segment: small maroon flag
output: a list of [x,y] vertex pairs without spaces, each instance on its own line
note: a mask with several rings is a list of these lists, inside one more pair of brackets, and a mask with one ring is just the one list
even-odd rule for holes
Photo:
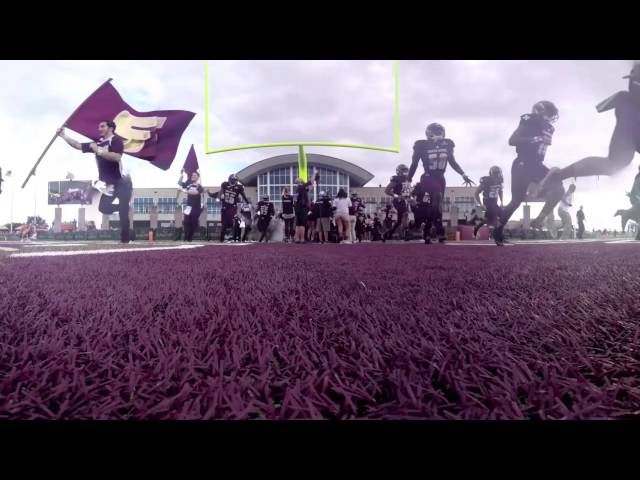
[[183,168],[189,178],[193,172],[199,172],[199,167],[195,150],[193,145],[192,145],[185,161]]
[[174,160],[181,137],[183,133],[195,115],[193,112],[178,110],[139,112],[130,107],[123,99],[110,82],[106,82],[101,87],[85,100],[66,122],[67,127],[93,140],[98,140],[97,126],[101,121],[112,120],[116,125],[115,134],[123,139],[125,153],[138,158],[146,160],[155,166],[163,170],[168,170]]

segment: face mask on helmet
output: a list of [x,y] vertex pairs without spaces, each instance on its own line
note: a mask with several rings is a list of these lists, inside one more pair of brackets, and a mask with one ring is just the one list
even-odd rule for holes
[[401,164],[397,166],[396,171],[396,175],[400,176],[404,176],[408,175],[409,169],[406,165],[402,164]]
[[445,130],[443,126],[439,124],[434,123],[427,126],[426,133],[427,138],[434,140],[443,139],[445,136]]
[[501,181],[502,181],[503,177],[500,167],[494,166],[495,167],[491,167],[489,174],[492,177],[500,180]]
[[538,102],[533,106],[532,111],[533,114],[541,115],[548,123],[552,124],[558,121],[559,116],[559,112],[557,108],[553,103],[549,101],[545,100]]
[[265,201],[268,202],[269,201],[269,197],[268,195],[264,195],[262,198],[264,202]]
[[233,175],[230,175],[228,179],[228,180],[231,185],[235,185],[238,181],[238,180],[237,176]]

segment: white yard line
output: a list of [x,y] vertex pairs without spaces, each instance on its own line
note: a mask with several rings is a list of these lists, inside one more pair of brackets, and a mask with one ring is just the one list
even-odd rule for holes
[[59,244],[55,243],[49,244],[44,243],[41,243],[37,244],[25,244],[24,247],[27,248],[31,248],[52,247],[61,247],[82,246],[86,246],[89,244],[83,243],[77,243]]
[[19,251],[19,249],[7,247],[0,247],[0,251],[5,251],[10,252]]
[[[496,247],[495,243],[470,243],[463,241],[462,241],[454,243],[452,242],[446,242],[445,245],[458,246],[479,246]],[[503,246],[511,246],[515,245],[511,243],[510,244],[506,244]]]
[[91,250],[87,250],[44,252],[15,253],[10,255],[10,258],[41,257],[44,256],[62,256],[85,255],[97,254],[118,253],[130,252],[149,251],[180,250],[191,249],[202,247],[204,245],[179,245],[181,246],[146,248],[148,247],[113,249]]

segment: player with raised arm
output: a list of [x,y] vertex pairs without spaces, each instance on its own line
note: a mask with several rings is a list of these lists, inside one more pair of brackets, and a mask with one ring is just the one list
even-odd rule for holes
[[313,180],[305,182],[302,178],[297,178],[295,182],[296,186],[297,194],[294,206],[295,212],[296,224],[295,235],[294,239],[295,243],[305,243],[305,230],[307,223],[310,208],[309,187],[320,180],[320,175],[318,171],[314,175]]
[[[509,139],[509,145],[515,147],[517,156],[513,162],[511,172],[511,189],[512,197],[510,203],[503,208],[500,221],[494,233],[494,238],[496,245],[501,246],[505,243],[503,232],[505,226],[513,214],[526,199],[530,184],[538,184],[547,174],[549,170],[544,164],[547,147],[552,144],[552,137],[555,130],[553,124],[557,121],[559,114],[557,107],[550,101],[542,100],[533,105],[532,112],[521,116],[519,125]],[[538,217],[530,224],[534,228],[539,228],[546,217],[552,212],[554,207],[564,194],[564,188],[559,184],[545,193],[546,202]]]
[[444,243],[445,237],[444,228],[442,224],[442,205],[444,198],[446,186],[445,173],[448,164],[462,177],[465,185],[470,185],[474,183],[464,172],[457,162],[454,155],[455,143],[450,139],[446,138],[445,130],[443,126],[437,123],[432,123],[426,127],[426,138],[415,142],[411,166],[408,175],[408,181],[411,182],[421,159],[424,167],[424,173],[421,177],[420,182],[424,191],[429,194],[430,199],[435,217],[433,219],[435,224],[440,243]]

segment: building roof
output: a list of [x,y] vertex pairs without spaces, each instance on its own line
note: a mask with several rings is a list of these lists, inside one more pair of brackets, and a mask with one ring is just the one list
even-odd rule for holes
[[[374,175],[352,163],[343,160],[338,158],[317,154],[307,154],[307,161],[309,165],[331,168],[341,171],[349,175],[351,187],[362,187],[372,179]],[[298,154],[286,154],[272,157],[259,161],[237,172],[237,176],[242,183],[247,186],[257,186],[257,176],[273,169],[292,165],[297,167],[298,161]]]

